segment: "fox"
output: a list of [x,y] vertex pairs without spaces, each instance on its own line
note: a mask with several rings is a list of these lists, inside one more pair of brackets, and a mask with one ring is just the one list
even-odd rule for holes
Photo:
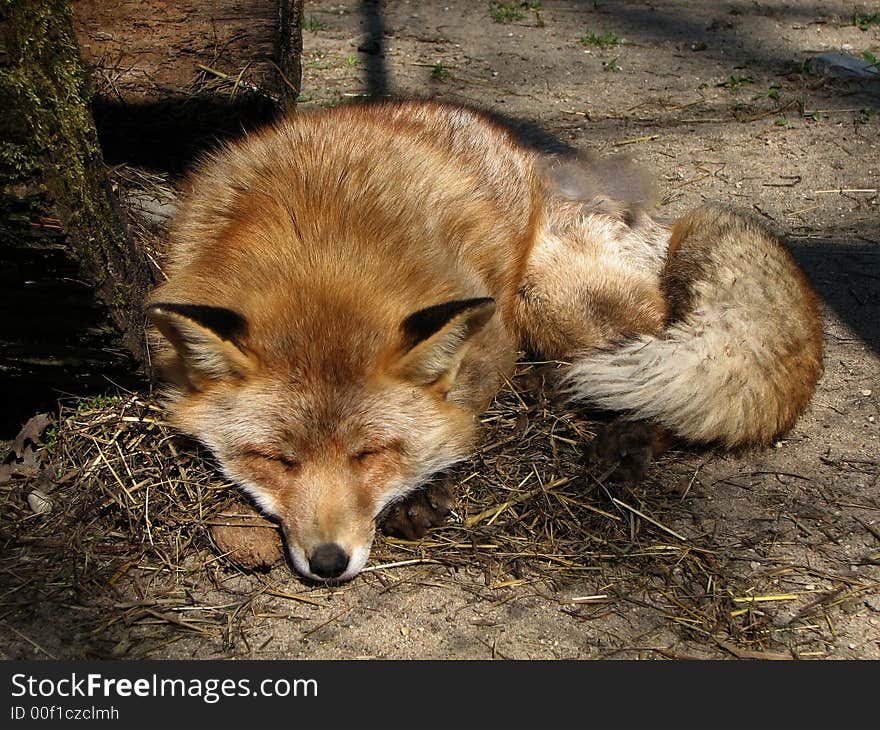
[[146,307],[170,423],[210,449],[223,473],[280,525],[291,564],[304,579],[330,583],[350,580],[363,570],[382,521],[417,534],[445,520],[451,507],[434,478],[478,450],[480,419],[525,352],[560,364],[559,397],[622,416],[600,450],[642,468],[667,439],[734,449],[767,445],[789,430],[808,405],[822,371],[822,333],[817,296],[786,246],[763,223],[721,204],[704,204],[669,224],[652,215],[651,187],[629,163],[542,149],[529,144],[496,117],[473,107],[416,99],[342,105],[329,109],[300,111],[210,154],[192,172],[172,225],[164,282],[151,293]]

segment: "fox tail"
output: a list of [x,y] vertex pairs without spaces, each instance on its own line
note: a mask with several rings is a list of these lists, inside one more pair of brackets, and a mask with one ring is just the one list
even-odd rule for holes
[[665,330],[655,335],[643,335],[612,348],[576,358],[564,376],[563,391],[573,400],[658,423],[689,442],[718,443],[728,447],[767,444],[789,429],[805,408],[822,373],[822,331],[817,298],[787,248],[758,222],[720,206],[703,206],[675,223],[661,282],[669,313]]

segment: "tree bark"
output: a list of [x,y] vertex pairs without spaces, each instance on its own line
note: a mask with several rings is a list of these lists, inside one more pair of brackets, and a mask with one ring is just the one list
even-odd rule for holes
[[276,46],[276,59],[282,84],[281,105],[283,111],[290,111],[294,108],[301,89],[302,70],[301,59],[303,44],[302,32],[303,12],[303,0],[278,0],[279,6],[279,15],[278,40]]
[[[131,236],[108,181],[91,111],[90,85],[77,46],[69,0],[0,0],[0,312],[0,400],[8,403],[0,421],[31,416],[35,407],[50,407],[61,391],[81,395],[131,374],[146,359],[142,305],[157,275]],[[278,23],[271,63],[279,79],[277,108],[292,111],[301,85],[301,65],[303,0],[267,0],[276,2]],[[129,132],[124,142],[133,148],[143,147],[143,139]],[[26,403],[16,412],[10,401]]]
[[142,303],[153,282],[153,273],[130,235],[106,177],[88,101],[87,78],[80,61],[67,0],[11,0],[0,8],[0,281],[3,321],[1,332],[0,376],[9,383],[44,382],[63,388],[72,381],[87,379],[96,373],[83,374],[81,369],[101,368],[130,356],[140,361],[144,355]]

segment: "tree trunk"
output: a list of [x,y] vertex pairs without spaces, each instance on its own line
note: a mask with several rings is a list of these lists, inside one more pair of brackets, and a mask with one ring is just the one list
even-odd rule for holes
[[14,0],[0,8],[0,256],[0,301],[4,307],[1,333],[0,376],[5,382],[0,400],[48,385],[68,390],[110,373],[127,359],[141,360],[144,354],[142,302],[153,281],[152,271],[127,230],[105,173],[88,102],[87,81],[78,53],[67,0]]
[[285,111],[290,111],[294,108],[301,89],[302,70],[301,57],[303,44],[302,33],[303,11],[303,0],[279,0],[279,18],[278,39],[276,47],[276,56],[282,83],[281,107]]
[[[105,390],[109,382],[127,382],[146,356],[142,305],[157,275],[130,235],[107,178],[95,129],[88,83],[74,33],[70,0],[0,0],[0,308],[0,402],[7,404],[0,416],[0,438],[39,408],[51,408],[60,393],[82,395]],[[274,38],[251,37],[236,54],[252,52],[242,69],[268,62],[271,95],[252,102],[263,117],[293,109],[300,90],[303,0],[266,0],[269,6],[250,10],[276,12],[277,23]],[[156,153],[149,145],[151,128],[132,132],[130,127],[114,123],[104,130],[112,139],[116,134],[131,149]],[[175,120],[161,109],[164,98],[150,101],[161,111],[157,120],[143,120],[154,128]],[[246,94],[218,96],[218,108],[226,109]],[[224,137],[222,125],[205,118],[212,140]],[[127,115],[137,115],[151,104],[120,104]],[[249,126],[227,111],[224,115],[237,133]],[[165,145],[199,143],[179,133]],[[128,34],[125,52],[135,52],[137,36]],[[186,97],[188,115],[193,117],[194,98]],[[178,30],[184,34],[190,22],[184,17]],[[120,19],[101,10],[97,18]],[[100,44],[97,33],[89,38],[92,45]],[[268,114],[259,105],[260,100],[271,107]],[[151,38],[142,39],[149,50]]]

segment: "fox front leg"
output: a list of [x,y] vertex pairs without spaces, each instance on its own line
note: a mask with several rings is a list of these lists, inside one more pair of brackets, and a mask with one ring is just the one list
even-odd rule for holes
[[439,481],[410,495],[403,500],[392,505],[381,523],[383,534],[413,540],[423,537],[431,527],[443,526],[454,508],[454,498],[449,482]]

